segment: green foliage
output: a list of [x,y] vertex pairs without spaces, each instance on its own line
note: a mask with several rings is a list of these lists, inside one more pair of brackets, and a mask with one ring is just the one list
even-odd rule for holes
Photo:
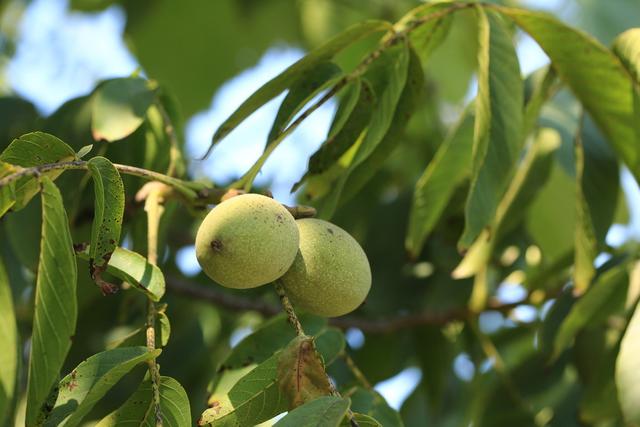
[[[588,31],[613,42],[610,47],[548,14],[513,7],[517,2],[421,2],[410,0],[371,2],[316,0],[291,5],[283,0],[256,2],[188,0],[179,3],[118,1],[127,15],[126,38],[144,73],[107,80],[42,119],[31,103],[13,95],[0,95],[0,359],[0,425],[122,425],[303,426],[511,426],[515,425],[610,426],[640,424],[638,348],[640,344],[640,252],[635,233],[613,248],[607,238],[614,225],[630,222],[620,172],[624,164],[636,181],[640,178],[640,29],[631,27],[614,38],[635,11],[609,25],[599,21]],[[364,303],[348,316],[329,319],[304,314],[290,288],[268,284],[255,289],[222,289],[201,273],[189,278],[181,272],[180,251],[191,245],[207,208],[242,192],[268,193],[253,182],[273,153],[313,112],[330,101],[337,103],[331,125],[294,188],[299,206],[285,207],[293,216],[329,218],[355,238],[370,260],[373,283]],[[225,80],[252,63],[277,40],[309,48],[307,54],[247,97],[214,132],[207,154],[267,103],[280,97],[278,112],[264,135],[265,147],[252,166],[234,181],[216,184],[192,176],[183,142],[186,120],[209,102],[214,91]],[[422,371],[421,381],[398,412],[373,387],[379,382],[415,365]],[[516,49],[522,29],[548,56],[551,64],[523,77]],[[580,25],[606,12],[600,2],[581,2]],[[71,8],[96,11],[116,3],[108,0],[73,0]],[[235,232],[250,244],[247,254],[255,256],[255,242],[242,226]],[[474,100],[465,98],[474,71],[479,89]],[[327,288],[313,289],[320,304]],[[0,39],[13,42],[3,27]],[[516,285],[519,299],[507,297]],[[344,265],[346,279],[354,272]]]

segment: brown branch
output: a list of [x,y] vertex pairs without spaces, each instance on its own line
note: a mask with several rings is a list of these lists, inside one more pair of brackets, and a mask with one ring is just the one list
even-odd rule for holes
[[[456,320],[464,320],[477,315],[464,307],[441,312],[425,312],[382,318],[370,318],[351,316],[329,319],[330,324],[342,329],[357,328],[367,333],[380,334],[391,333],[399,330],[412,328],[424,325],[445,325]],[[273,316],[281,312],[281,308],[274,304],[270,304],[260,300],[254,300],[230,294],[212,287],[206,287],[198,285],[188,280],[174,276],[166,276],[166,283],[169,290],[177,294],[207,302],[222,308],[234,311],[255,311],[267,317]],[[526,302],[527,298],[514,303],[502,303],[495,301],[490,301],[487,306],[486,311],[499,311],[507,314],[514,308]]]

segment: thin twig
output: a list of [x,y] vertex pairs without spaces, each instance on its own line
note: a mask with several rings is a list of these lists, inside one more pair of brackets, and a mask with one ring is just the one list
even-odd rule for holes
[[[461,307],[440,312],[422,312],[382,318],[370,318],[351,316],[329,319],[330,324],[342,329],[357,328],[367,333],[378,334],[392,333],[401,330],[427,325],[443,326],[454,321],[464,321],[475,315],[465,307]],[[201,301],[205,301],[222,308],[233,311],[255,311],[267,317],[273,316],[281,312],[281,307],[261,300],[251,299],[237,296],[212,287],[201,286],[191,281],[177,276],[166,275],[166,283],[168,291]],[[528,297],[513,303],[501,303],[493,300],[489,300],[486,310],[507,313],[519,305],[527,303]]]
[[[151,190],[146,194],[145,207],[147,214],[148,223],[147,232],[147,257],[150,264],[156,265],[158,258],[158,233],[161,217],[164,211],[163,200],[164,184],[157,184],[153,182],[146,185],[152,185]],[[148,364],[152,385],[155,422],[156,427],[164,425],[163,424],[160,402],[160,373],[155,358],[149,360]],[[156,307],[154,302],[148,298],[147,309],[146,344],[150,352],[156,349],[155,338]]]
[[305,334],[301,324],[296,314],[294,309],[287,296],[283,286],[280,281],[275,281],[274,285],[276,292],[280,298],[283,307],[291,324],[294,328],[298,336],[304,336]]

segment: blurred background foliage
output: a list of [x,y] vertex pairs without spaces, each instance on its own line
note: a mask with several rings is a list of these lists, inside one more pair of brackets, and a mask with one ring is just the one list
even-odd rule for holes
[[[395,147],[369,182],[340,205],[333,221],[353,234],[362,244],[372,264],[374,283],[366,304],[355,313],[363,323],[345,330],[350,354],[370,384],[377,384],[401,374],[400,380],[378,387],[400,412],[406,426],[621,425],[612,372],[628,280],[601,319],[594,319],[577,335],[575,344],[550,362],[548,345],[575,299],[562,288],[569,279],[574,241],[576,184],[573,140],[580,123],[575,99],[564,90],[543,108],[541,124],[557,131],[562,141],[541,175],[538,190],[498,244],[490,278],[497,304],[522,303],[513,308],[482,312],[477,322],[445,316],[466,307],[472,288],[472,279],[453,280],[451,273],[462,259],[456,245],[464,227],[464,200],[468,182],[458,187],[421,252],[410,257],[404,249],[413,187],[474,92],[477,29],[473,13],[464,12],[455,16],[449,36],[425,65],[426,83],[417,109]],[[182,143],[189,118],[208,108],[223,83],[258,63],[268,49],[284,45],[309,50],[353,24],[371,18],[394,22],[420,2],[412,0],[196,0],[143,2],[136,0],[73,0],[66,6],[75,13],[99,13],[107,8],[117,8],[126,19],[123,38],[144,75],[158,81]],[[178,379],[189,393],[193,414],[200,414],[207,403],[207,388],[231,346],[266,319],[256,311],[234,310],[181,294],[171,287],[172,280],[210,285],[206,276],[180,266],[179,253],[192,245],[198,220],[181,205],[171,201],[163,218],[161,240],[163,269],[168,279],[167,313],[171,320],[171,341],[159,360],[163,374]],[[32,5],[27,0],[2,0],[0,12],[0,150],[15,137],[32,130],[44,130],[57,136],[77,150],[88,144],[113,161],[163,171],[167,168],[169,143],[152,107],[143,125],[125,141],[109,144],[92,140],[90,118],[90,94],[69,100],[48,115],[15,92],[7,72],[25,29],[20,27],[21,17]],[[127,291],[104,298],[85,273],[87,265],[79,262],[79,323],[65,372],[144,324],[144,299]],[[36,197],[23,212],[6,216],[0,225],[0,248],[11,282],[21,335],[25,343],[30,334],[34,277],[39,247],[40,202]],[[638,0],[571,0],[547,2],[504,0],[503,5],[549,8],[562,19],[590,33],[607,45],[622,31],[640,22]],[[636,185],[624,171],[621,178],[626,192],[618,194],[618,183],[614,182],[612,221],[602,227],[608,238],[599,263],[599,272],[628,261],[617,255],[634,246],[640,231],[633,215],[639,207],[626,201],[638,194]],[[58,179],[76,243],[89,240],[93,205],[91,187],[70,172]],[[123,177],[127,194],[123,243],[139,253],[146,253],[146,217],[133,196],[143,183],[139,178]],[[136,375],[121,381],[91,413],[95,420],[124,402],[145,372],[140,367]],[[338,62],[347,68],[355,65],[377,40],[366,39],[341,54]],[[412,313],[427,313],[436,320],[398,327],[379,319],[393,319]],[[246,292],[221,291],[243,298],[278,303],[271,289],[262,288]],[[342,384],[356,383],[343,359],[339,359],[330,367],[330,374]],[[519,32],[521,63],[543,54],[532,49],[530,41]],[[195,171],[193,152],[185,154],[186,170]],[[254,133],[260,146],[269,129]],[[306,157],[294,160],[305,166]]]

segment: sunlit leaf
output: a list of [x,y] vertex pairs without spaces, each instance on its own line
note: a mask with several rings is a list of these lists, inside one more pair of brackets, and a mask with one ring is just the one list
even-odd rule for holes
[[287,410],[287,404],[285,396],[281,393],[277,383],[277,375],[279,354],[275,354],[257,366],[244,376],[226,393],[218,395],[214,394],[208,401],[209,409],[205,410],[198,421],[199,425],[225,426],[250,425],[255,425],[268,420]]
[[[76,159],[75,151],[65,143],[53,135],[41,132],[33,132],[21,136],[14,140],[0,155],[0,161],[25,168],[54,163],[69,161]],[[14,184],[15,204],[12,206],[15,211],[23,208],[39,190],[37,181],[33,177],[28,176],[18,179]],[[43,173],[53,181],[64,171],[60,170],[54,170]]]
[[[116,247],[112,254],[107,265],[107,272],[132,285],[134,288],[143,292],[151,299],[156,302],[160,300],[164,294],[165,290],[165,280],[162,271],[156,266],[148,262],[146,258],[137,253],[121,247]],[[89,261],[89,251],[76,252],[79,257]]]
[[140,77],[129,77],[110,80],[99,86],[93,96],[92,113],[92,132],[94,139],[111,142],[123,139],[133,133],[143,123],[146,112],[153,102],[155,96],[154,91],[154,84]]

